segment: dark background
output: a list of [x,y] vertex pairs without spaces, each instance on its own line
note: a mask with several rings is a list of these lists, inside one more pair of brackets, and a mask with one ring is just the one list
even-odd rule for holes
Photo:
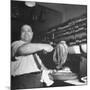
[[51,28],[64,22],[68,21],[68,20],[78,16],[82,15],[82,14],[87,12],[87,7],[84,5],[73,5],[65,4],[49,3],[44,3],[36,2],[36,6],[32,7],[27,7],[25,4],[25,2],[19,1],[11,1],[11,41],[13,41],[19,39],[20,29],[21,25],[26,24],[27,24],[31,25],[34,33],[34,38],[37,39],[38,35],[42,34],[46,32]]

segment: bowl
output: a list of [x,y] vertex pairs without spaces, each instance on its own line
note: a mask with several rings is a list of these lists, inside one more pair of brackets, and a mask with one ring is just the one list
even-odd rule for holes
[[69,72],[63,72],[55,71],[57,72],[53,72],[52,75],[53,79],[56,80],[64,80],[62,81],[69,80],[73,80],[78,78],[78,77],[75,73]]

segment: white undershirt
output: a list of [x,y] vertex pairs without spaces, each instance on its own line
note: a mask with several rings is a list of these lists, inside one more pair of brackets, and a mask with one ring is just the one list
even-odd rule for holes
[[[20,75],[33,72],[37,72],[41,70],[39,69],[38,69],[37,65],[32,54],[31,55],[23,56],[21,56],[15,57],[16,61],[11,61],[11,75],[16,76],[16,75]],[[18,47],[24,44],[26,42],[19,40],[21,41],[17,41],[13,43],[12,44],[13,49],[12,53],[14,54]],[[37,54],[39,61],[41,61],[38,55]]]

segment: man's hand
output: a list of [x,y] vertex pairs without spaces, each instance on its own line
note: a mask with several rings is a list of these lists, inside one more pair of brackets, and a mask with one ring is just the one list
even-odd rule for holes
[[53,47],[51,45],[47,44],[46,43],[43,49],[47,52],[49,52],[53,51]]

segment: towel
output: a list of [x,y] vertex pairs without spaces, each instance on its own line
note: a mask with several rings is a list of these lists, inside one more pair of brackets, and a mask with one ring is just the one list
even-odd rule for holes
[[54,81],[50,79],[49,74],[53,72],[50,70],[43,70],[42,73],[41,80],[40,81],[45,83],[47,87],[48,86],[51,86],[54,82]]

